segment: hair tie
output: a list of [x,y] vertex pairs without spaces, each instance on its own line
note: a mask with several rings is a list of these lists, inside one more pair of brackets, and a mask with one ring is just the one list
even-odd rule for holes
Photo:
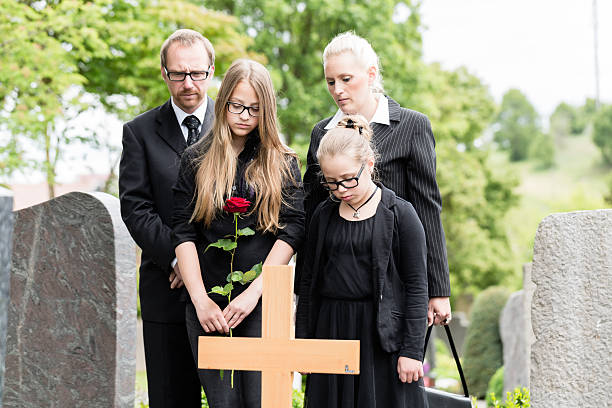
[[362,134],[363,128],[362,126],[358,126],[351,118],[347,119],[345,127],[348,128],[354,129],[356,128],[359,132],[360,136]]

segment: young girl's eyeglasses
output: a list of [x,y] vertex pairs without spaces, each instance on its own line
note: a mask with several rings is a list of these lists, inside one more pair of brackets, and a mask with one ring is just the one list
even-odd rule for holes
[[341,186],[347,189],[351,189],[357,187],[359,183],[359,178],[361,174],[365,167],[365,163],[364,163],[355,177],[349,178],[335,182],[331,181],[325,181],[320,183],[322,187],[329,191],[333,191],[337,190]]

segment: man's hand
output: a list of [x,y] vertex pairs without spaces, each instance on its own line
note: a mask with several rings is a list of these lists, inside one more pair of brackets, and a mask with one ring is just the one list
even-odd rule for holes
[[428,326],[431,326],[432,324],[441,325],[447,325],[451,320],[451,308],[450,304],[449,297],[433,297],[429,299],[428,308]]
[[169,276],[169,280],[171,289],[179,288],[183,286],[184,286],[184,284],[180,271],[179,267],[178,262],[177,262]]

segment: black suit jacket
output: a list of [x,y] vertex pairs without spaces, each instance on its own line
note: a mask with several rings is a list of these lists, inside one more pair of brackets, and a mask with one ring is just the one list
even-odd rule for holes
[[[141,312],[143,320],[158,322],[184,322],[185,304],[180,300],[183,289],[170,289],[168,278],[171,271],[171,263],[175,256],[171,240],[171,221],[173,206],[173,197],[172,188],[177,178],[181,155],[187,146],[169,99],[165,104],[143,113],[123,126],[123,150],[120,163],[119,188],[122,218],[134,240],[142,250],[139,287],[140,291]],[[214,115],[214,101],[208,97],[208,102],[201,133],[205,135],[212,126]]]
[[[429,120],[424,114],[401,107],[396,101],[388,97],[390,126],[372,123],[374,145],[379,155],[376,166],[380,181],[398,195],[413,205],[425,229],[428,252],[427,261],[429,297],[450,296],[450,284],[445,239],[440,215],[442,204],[436,178],[436,166],[435,141]],[[320,186],[320,168],[316,159],[316,154],[320,141],[326,132],[325,127],[332,117],[323,120],[316,124],[312,131],[310,144],[307,157],[307,168],[304,178],[306,225],[309,225],[309,220],[318,204],[327,198],[328,192]],[[296,287],[298,284],[302,261],[298,259],[298,271],[296,275]]]
[[[426,263],[427,251],[423,227],[412,205],[399,197],[392,191],[379,184],[382,189],[381,200],[374,216],[374,224],[372,232],[372,249],[373,301],[376,311],[376,326],[382,348],[389,353],[399,351],[401,356],[422,360],[427,316],[427,304],[428,300]],[[320,276],[325,273],[324,266],[327,262],[324,255],[325,238],[333,213],[338,211],[338,203],[328,199],[319,205],[312,217],[309,233],[311,238],[306,245],[303,280],[302,278],[296,321],[296,337],[314,337],[319,312],[320,298],[317,291]]]

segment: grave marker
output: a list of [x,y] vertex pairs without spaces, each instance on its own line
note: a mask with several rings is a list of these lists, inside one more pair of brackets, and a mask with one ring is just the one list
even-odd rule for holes
[[612,355],[611,351],[612,323],[612,209],[555,214],[546,217],[539,225],[535,239],[532,278],[536,287],[531,306],[531,317],[535,340],[531,352],[531,402],[533,408],[596,407],[607,406],[612,400]]
[[293,320],[293,266],[264,266],[262,301],[262,338],[213,337],[203,336],[199,337],[198,360],[198,369],[232,369],[262,371],[262,408],[290,407],[292,392],[292,371],[339,374],[359,374],[359,340],[331,340],[295,339]]
[[16,212],[11,273],[11,284],[3,407],[28,408],[53,407],[133,407],[136,326],[135,247],[119,215],[119,200],[105,193],[69,193],[39,205]]
[[4,367],[6,344],[6,331],[7,315],[9,302],[10,264],[12,243],[13,223],[13,217],[12,213],[13,203],[13,196],[10,191],[0,187],[0,402],[2,401],[4,372]]

